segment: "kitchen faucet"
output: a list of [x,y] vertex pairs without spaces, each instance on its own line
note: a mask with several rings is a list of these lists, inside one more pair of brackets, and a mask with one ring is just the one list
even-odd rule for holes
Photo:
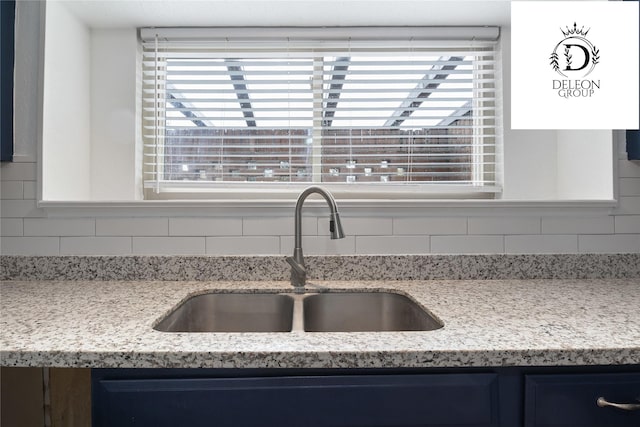
[[304,287],[306,283],[306,268],[304,262],[302,246],[302,216],[301,212],[304,202],[309,195],[315,193],[320,194],[326,201],[330,209],[330,224],[329,228],[331,239],[340,239],[345,237],[342,227],[336,203],[332,195],[325,189],[317,186],[313,186],[304,190],[298,197],[295,209],[295,242],[293,256],[285,258],[291,266],[291,283],[296,289],[300,289]]

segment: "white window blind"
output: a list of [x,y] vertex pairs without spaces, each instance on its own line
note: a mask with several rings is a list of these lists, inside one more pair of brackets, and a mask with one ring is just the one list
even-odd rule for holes
[[495,50],[498,28],[421,28],[204,29],[148,28],[140,30],[142,43],[144,172],[145,188],[152,192],[250,186],[264,188],[314,183],[388,189],[410,186],[426,190],[435,185],[490,192],[496,191],[496,111]]

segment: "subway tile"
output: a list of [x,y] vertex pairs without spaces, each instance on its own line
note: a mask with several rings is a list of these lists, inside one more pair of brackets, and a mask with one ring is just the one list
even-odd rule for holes
[[192,255],[205,254],[205,237],[133,237],[133,253],[144,255]]
[[[330,236],[330,221],[328,217],[326,218],[322,217],[324,218],[317,218],[317,230],[316,234],[319,236]],[[355,235],[358,233],[354,233],[353,230],[354,229],[350,229],[350,235]],[[344,230],[344,225],[345,225],[344,221],[341,221],[341,222],[343,226],[343,232]],[[303,232],[303,235],[307,235],[307,234]]]
[[505,252],[512,254],[531,254],[554,253],[578,253],[578,240],[577,235],[561,235],[521,235],[505,236]]
[[275,255],[280,254],[280,238],[275,236],[224,236],[220,237],[206,237],[206,253],[216,255]]
[[[393,222],[392,218],[380,218],[358,217],[340,217],[345,234],[353,236],[370,236],[391,235],[393,231]],[[329,233],[329,218],[318,218],[318,235],[324,235]]]
[[[304,255],[334,255],[355,254],[355,237],[349,236],[342,239],[330,239],[329,236],[303,236],[302,243],[303,251]],[[294,247],[294,236],[281,236],[280,254],[291,255]]]
[[393,234],[398,235],[440,235],[463,234],[467,233],[467,217],[423,217],[417,218],[393,218]]
[[429,253],[429,236],[356,236],[356,254],[377,254],[381,255],[394,254],[405,254],[409,255],[416,254],[424,254]]
[[620,216],[615,216],[615,234],[627,234],[640,233],[640,215],[624,215]]
[[542,234],[581,234],[585,233],[596,234],[612,234],[614,231],[614,216],[573,217],[542,217]]
[[615,235],[579,235],[579,249],[581,253],[636,253],[640,252],[640,234],[619,234]]
[[60,237],[60,253],[63,255],[126,255],[131,254],[132,246],[131,237]]
[[22,255],[39,256],[58,255],[60,247],[60,237],[3,237],[0,240],[0,253],[3,255]]
[[[246,236],[260,236],[264,235],[275,236],[294,236],[294,216],[290,217],[266,217],[262,218],[248,217],[243,218],[243,226],[242,234]],[[318,235],[318,217],[312,216],[308,216],[302,215],[302,234],[306,236],[314,236]]]
[[0,204],[0,217],[5,218],[15,218],[36,217],[40,217],[44,216],[44,211],[36,207],[36,200],[3,200]]
[[34,181],[23,181],[24,187],[23,198],[26,199],[36,199],[37,197],[37,183]]
[[640,197],[635,197],[629,196],[631,197],[619,197],[619,205],[616,211],[616,215],[636,215],[640,214]]
[[64,218],[24,218],[24,236],[95,236],[95,219],[77,218],[70,219]]
[[167,236],[169,227],[168,225],[169,221],[167,218],[96,218],[96,236]]
[[29,163],[14,162],[10,163],[2,163],[0,166],[0,179],[3,181],[35,181],[37,178],[37,172],[36,163]]
[[431,253],[446,254],[459,254],[478,253],[495,254],[504,252],[504,236],[488,236],[480,235],[466,236],[431,236],[431,245],[430,247]]
[[24,198],[23,181],[2,181],[0,187],[0,199],[5,200],[21,200]]
[[4,218],[0,220],[0,236],[23,236],[23,219],[14,218],[4,219]]
[[468,234],[473,235],[492,235],[515,234],[540,234],[540,217],[470,217],[468,220]]
[[242,235],[242,218],[169,218],[169,236],[217,236]]
[[640,162],[634,162],[626,160],[619,160],[619,167],[618,174],[620,178],[640,178]]
[[619,196],[640,196],[640,178],[621,178],[619,181]]

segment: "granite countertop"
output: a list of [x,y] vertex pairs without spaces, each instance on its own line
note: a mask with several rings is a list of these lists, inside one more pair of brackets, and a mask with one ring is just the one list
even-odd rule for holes
[[109,367],[286,367],[330,368],[353,367],[452,367],[640,364],[640,279],[559,279],[555,280],[427,280],[405,281],[311,281],[308,289],[363,289],[390,290],[409,295],[444,322],[444,328],[429,332],[288,333],[166,333],[155,331],[151,326],[190,294],[212,291],[293,291],[285,281],[228,282],[223,281],[6,281],[0,284],[0,365],[8,366]]

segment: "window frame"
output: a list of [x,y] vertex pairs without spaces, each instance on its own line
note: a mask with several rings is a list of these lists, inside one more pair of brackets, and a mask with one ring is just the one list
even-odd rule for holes
[[[265,37],[281,37],[290,35],[292,31],[298,35],[303,30],[309,38],[330,36],[337,39],[348,37],[367,37],[380,32],[388,34],[388,29],[392,30],[393,37],[410,37],[414,34],[434,40],[464,40],[474,36],[481,40],[490,40],[495,43],[495,110],[496,117],[494,125],[495,133],[495,185],[477,186],[461,186],[442,184],[388,186],[341,184],[336,185],[325,182],[311,182],[279,184],[275,186],[256,185],[252,183],[219,183],[213,187],[208,183],[204,184],[197,181],[187,182],[163,183],[162,192],[146,187],[144,192],[146,200],[199,199],[236,199],[247,198],[268,199],[289,198],[305,187],[311,185],[322,185],[342,197],[357,199],[443,199],[492,199],[501,193],[501,169],[502,117],[497,116],[501,106],[502,84],[499,71],[501,69],[500,56],[499,27],[385,27],[383,32],[380,27],[364,27],[346,28],[342,27],[326,28],[304,27],[306,28],[268,28],[250,29],[260,31]],[[161,31],[163,35],[174,37],[179,36],[189,38],[205,33],[212,37],[223,35],[230,38],[242,38],[249,34],[254,38],[256,33],[247,28],[147,28],[139,29],[140,40],[148,39],[151,32]]]

